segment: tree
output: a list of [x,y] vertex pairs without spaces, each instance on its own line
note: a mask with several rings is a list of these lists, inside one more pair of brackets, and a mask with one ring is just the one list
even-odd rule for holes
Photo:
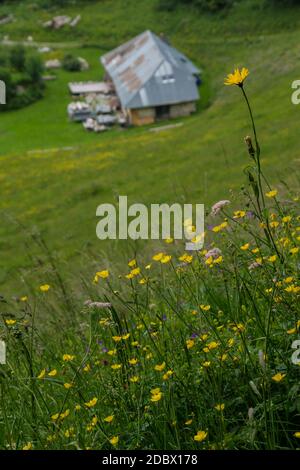
[[43,69],[43,64],[39,56],[33,55],[28,58],[26,62],[26,71],[29,78],[32,83],[40,83],[42,80],[42,76],[44,68]]
[[20,72],[25,71],[26,55],[24,46],[20,45],[17,45],[11,49],[10,58],[10,62],[13,68]]

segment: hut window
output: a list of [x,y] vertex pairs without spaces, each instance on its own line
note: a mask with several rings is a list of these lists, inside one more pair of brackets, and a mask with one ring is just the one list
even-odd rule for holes
[[162,82],[165,84],[171,83],[175,82],[175,79],[173,75],[163,75],[162,78]]

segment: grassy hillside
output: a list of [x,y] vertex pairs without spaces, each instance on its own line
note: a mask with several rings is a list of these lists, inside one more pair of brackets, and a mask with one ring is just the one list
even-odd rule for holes
[[[1,208],[0,245],[2,255],[0,262],[0,281],[4,290],[17,283],[16,270],[22,268],[36,273],[40,262],[31,258],[41,248],[36,249],[29,232],[40,231],[50,248],[66,261],[64,272],[76,272],[79,263],[85,264],[87,253],[96,258],[107,257],[113,262],[120,259],[119,244],[108,245],[100,242],[95,237],[96,216],[95,211],[98,204],[115,200],[119,194],[127,194],[131,202],[174,202],[180,200],[210,204],[219,198],[232,197],[230,191],[234,189],[237,199],[239,189],[243,181],[242,170],[248,163],[242,139],[249,132],[248,119],[244,105],[239,99],[237,89],[229,90],[223,86],[223,77],[236,66],[247,66],[251,72],[247,85],[255,110],[259,133],[263,140],[262,157],[264,166],[273,181],[285,180],[296,187],[299,168],[298,144],[299,140],[298,107],[291,104],[291,82],[300,77],[300,66],[297,60],[300,54],[299,9],[258,9],[256,2],[239,3],[228,16],[203,15],[189,9],[180,9],[173,12],[160,12],[155,1],[125,2],[104,0],[81,7],[82,21],[77,28],[66,35],[65,31],[47,32],[38,24],[41,19],[46,19],[58,12],[26,8],[26,1],[14,7],[16,22],[1,27],[1,33],[9,35],[11,40],[22,40],[30,34],[36,41],[51,43],[57,54],[69,50],[88,59],[92,70],[77,75],[59,71],[57,80],[48,84],[45,98],[24,110],[0,114],[0,152]],[[100,54],[147,28],[165,32],[176,46],[184,52],[204,70],[203,101],[197,114],[190,118],[181,120],[182,127],[158,133],[150,133],[148,128],[109,132],[104,135],[87,134],[80,126],[67,122],[66,107],[69,99],[67,85],[69,79],[97,79],[102,73],[99,63]],[[73,7],[59,12],[75,15],[79,10]],[[8,5],[0,7],[0,14],[11,9]]]

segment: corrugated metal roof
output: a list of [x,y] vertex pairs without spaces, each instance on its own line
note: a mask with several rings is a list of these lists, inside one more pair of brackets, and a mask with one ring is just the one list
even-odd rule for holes
[[139,108],[164,105],[199,100],[199,94],[194,75],[201,72],[188,58],[150,31],[145,32],[103,56],[101,60],[106,70],[113,81],[123,108]]

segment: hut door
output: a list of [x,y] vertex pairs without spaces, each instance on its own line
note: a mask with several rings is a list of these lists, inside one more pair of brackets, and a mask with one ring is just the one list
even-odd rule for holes
[[170,106],[166,105],[162,106],[159,106],[155,108],[156,116],[156,120],[161,120],[168,119],[170,115]]

